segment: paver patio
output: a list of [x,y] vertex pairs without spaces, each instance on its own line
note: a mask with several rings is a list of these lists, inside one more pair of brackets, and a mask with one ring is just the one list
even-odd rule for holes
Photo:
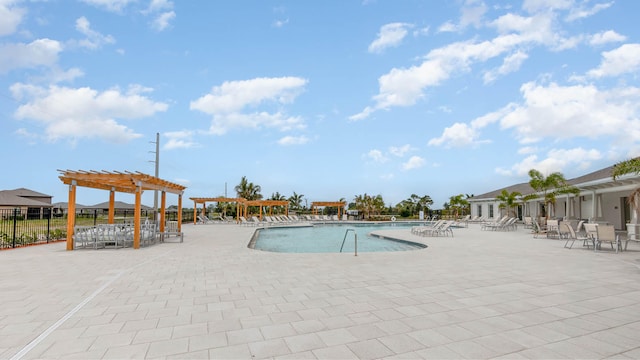
[[510,358],[514,359],[567,358],[640,358],[640,245],[631,243],[627,252],[616,254],[609,251],[595,253],[578,245],[566,250],[562,240],[535,238],[524,228],[513,232],[481,231],[479,225],[454,230],[455,237],[430,238],[411,235],[408,229],[390,230],[385,234],[426,243],[427,249],[400,252],[347,254],[291,254],[256,251],[246,247],[255,227],[219,225],[184,225],[184,243],[163,243],[139,250],[119,249],[66,251],[64,242],[0,252],[0,359],[230,358],[252,359],[267,358],[322,359],[337,358]]

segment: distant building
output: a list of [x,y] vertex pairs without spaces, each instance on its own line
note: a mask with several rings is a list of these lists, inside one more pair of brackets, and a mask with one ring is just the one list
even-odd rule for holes
[[[606,222],[614,225],[616,229],[626,229],[626,224],[633,220],[634,213],[628,201],[628,197],[633,189],[640,187],[640,175],[628,174],[614,181],[612,177],[613,165],[573,179],[567,179],[567,184],[576,187],[581,191],[578,195],[558,195],[555,205],[552,209],[546,209],[544,201],[541,197],[524,203],[520,202],[512,211],[521,219],[526,215],[535,218],[546,217],[571,220],[578,219],[588,220],[592,222]],[[526,195],[537,193],[527,182],[513,185],[499,189],[483,194],[474,196],[467,200],[470,204],[472,217],[479,216],[489,219],[495,219],[505,214],[505,210],[500,209],[500,202],[497,198],[504,189],[509,193],[516,192]]]
[[20,189],[8,190],[0,190],[0,212],[3,218],[12,217],[15,212],[18,212],[14,215],[23,216],[29,219],[48,218],[52,208],[52,196],[48,195],[24,188],[18,188]]

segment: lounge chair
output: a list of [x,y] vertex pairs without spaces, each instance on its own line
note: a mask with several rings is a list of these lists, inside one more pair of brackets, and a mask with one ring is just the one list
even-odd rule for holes
[[594,250],[597,251],[602,248],[602,243],[609,243],[614,251],[614,244],[616,253],[621,249],[621,243],[619,239],[619,236],[615,234],[615,229],[613,225],[597,225],[597,235],[595,241]]
[[[566,222],[562,222],[560,225],[560,231],[562,232],[566,231],[568,234],[564,247],[571,249],[573,245],[576,240],[583,242],[583,246],[589,246],[589,242],[593,240],[585,233],[577,232]],[[577,229],[579,230],[582,225],[580,222]]]
[[444,220],[439,220],[434,223],[430,225],[427,225],[415,226],[411,228],[411,233],[416,235],[425,236],[427,236],[425,234],[429,233],[435,229],[441,226],[442,223],[444,223]]
[[595,240],[597,237],[597,230],[598,224],[594,223],[584,223],[583,226],[585,230],[586,235],[589,239],[588,243],[593,243],[595,246]]
[[560,238],[559,227],[559,222],[558,220],[549,219],[547,222],[546,228],[547,232],[547,236],[548,238],[552,237],[556,238],[554,237]]
[[533,227],[532,233],[534,234],[534,238],[536,238],[540,235],[547,235],[547,231],[546,227],[543,228],[538,222],[534,220],[532,223]]
[[498,227],[502,226],[509,218],[508,216],[503,216],[503,217],[493,222],[486,222],[482,224],[481,229],[482,230],[494,230]]

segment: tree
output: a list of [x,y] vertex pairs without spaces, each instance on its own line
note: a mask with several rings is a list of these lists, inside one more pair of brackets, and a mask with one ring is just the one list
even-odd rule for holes
[[356,209],[362,212],[368,220],[371,215],[380,214],[385,207],[383,199],[381,195],[371,196],[365,193],[364,195],[359,195],[355,196],[354,200]]
[[261,189],[260,185],[256,185],[251,182],[250,183],[244,175],[241,179],[240,183],[234,187],[238,197],[243,198],[247,200],[259,200],[263,197],[260,193]]
[[[580,193],[579,189],[573,186],[568,185],[565,178],[562,173],[558,172],[552,173],[545,177],[539,170],[531,169],[528,173],[530,177],[529,185],[538,192],[542,193],[542,197],[544,200],[545,208],[550,209],[555,208],[556,197],[561,194],[567,194],[571,193],[576,195]],[[546,218],[549,219],[549,211],[546,211]]]
[[302,202],[304,195],[300,194],[298,194],[294,191],[292,196],[289,197],[288,200],[290,204],[291,209],[294,210],[299,210],[302,206]]
[[[640,174],[640,157],[631,159],[619,162],[614,165],[612,173],[612,177],[614,181],[624,175],[630,174],[634,174],[636,175]],[[635,188],[630,194],[628,198],[628,202],[633,209],[635,214],[634,219],[632,219],[632,224],[638,224],[640,219],[640,188]]]
[[[503,189],[501,193],[495,198],[500,201],[499,207],[500,209],[507,208],[507,216],[511,216],[511,209],[516,206],[518,201],[518,197],[522,195],[520,192],[508,192],[507,190]],[[515,216],[515,211],[514,214]]]
[[459,194],[459,195],[452,196],[449,198],[449,202],[448,204],[450,209],[453,210],[456,218],[459,216],[460,211],[465,209],[469,206],[469,202],[465,199],[463,194]]

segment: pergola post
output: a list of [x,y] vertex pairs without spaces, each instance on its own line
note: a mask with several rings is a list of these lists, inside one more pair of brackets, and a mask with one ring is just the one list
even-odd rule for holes
[[193,222],[195,226],[197,223],[197,203],[194,199],[194,205]]
[[76,182],[74,179],[69,186],[68,206],[67,217],[67,234],[66,251],[74,250],[74,245],[73,241],[75,220],[76,196]]
[[141,221],[141,198],[142,190],[139,184],[136,186],[135,197],[135,201],[134,224],[134,241],[133,245],[134,249],[140,249]]
[[178,232],[181,232],[182,216],[182,194],[179,194],[178,197]]
[[110,190],[109,199],[109,204],[108,223],[110,224],[114,224],[115,212],[115,190],[112,186],[112,189]]
[[166,195],[166,191],[163,190],[161,193],[161,201],[160,220],[159,229],[161,233],[164,233],[165,229],[165,219]]

